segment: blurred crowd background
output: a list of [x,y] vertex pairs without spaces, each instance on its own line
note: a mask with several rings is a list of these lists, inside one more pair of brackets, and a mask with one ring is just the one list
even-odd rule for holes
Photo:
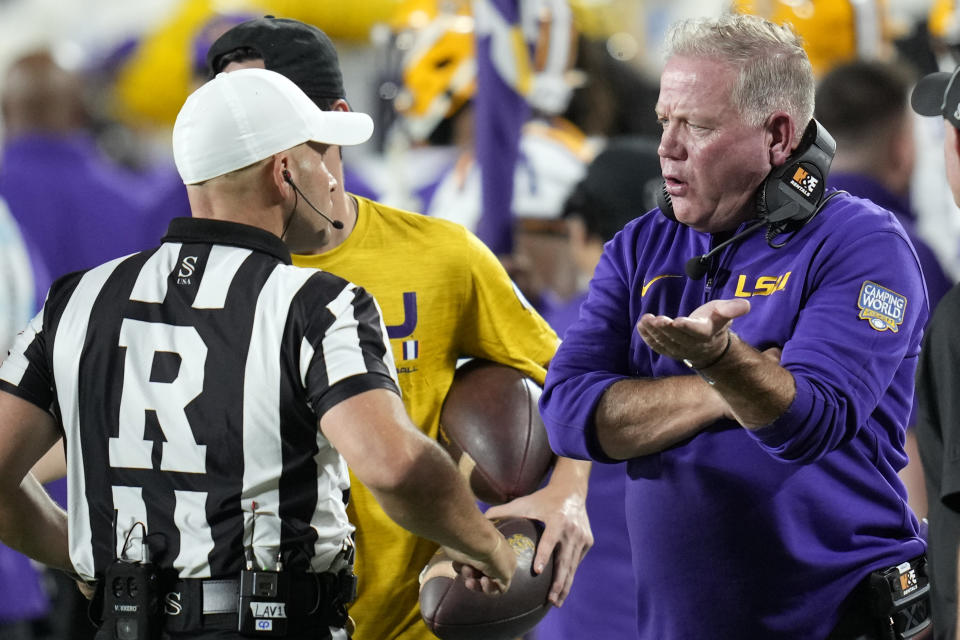
[[[653,208],[660,183],[655,112],[663,33],[674,20],[731,10],[760,14],[778,22],[790,22],[803,38],[819,81],[817,116],[839,140],[834,179],[856,194],[858,189],[896,212],[915,239],[935,301],[960,274],[960,217],[944,179],[940,120],[915,118],[905,102],[916,77],[936,69],[951,70],[960,60],[960,7],[952,0],[744,0],[731,3],[712,0],[259,0],[0,0],[0,349],[39,307],[54,277],[157,244],[171,217],[189,215],[185,192],[171,161],[170,128],[185,97],[206,78],[205,52],[218,35],[240,21],[266,14],[296,18],[324,29],[337,45],[351,108],[371,114],[377,123],[376,136],[366,145],[345,150],[346,189],[402,208],[455,220],[474,230],[504,261],[518,285],[560,334],[573,319],[603,243],[628,220]],[[83,603],[70,581],[0,546],[0,640],[90,637]],[[600,536],[590,556],[598,562],[626,558]],[[912,479],[904,473],[917,514],[926,512],[921,480]],[[53,482],[50,492],[63,503],[66,487]]]

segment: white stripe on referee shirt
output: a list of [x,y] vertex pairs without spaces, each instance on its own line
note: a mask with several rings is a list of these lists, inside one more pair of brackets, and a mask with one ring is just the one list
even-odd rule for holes
[[26,328],[17,335],[10,348],[9,353],[0,366],[0,378],[18,387],[29,366],[29,361],[24,354],[36,336],[42,329],[42,321],[43,309],[31,319]]
[[[134,561],[149,560],[143,557],[143,548],[144,528],[149,534],[149,525],[145,503],[142,494],[142,487],[126,486],[112,486],[112,492],[113,506],[118,512],[116,527],[116,539],[117,545],[114,552],[117,558]],[[137,522],[143,523],[143,528],[136,526]]]
[[124,256],[94,268],[84,274],[68,301],[58,326],[54,343],[53,366],[63,423],[67,441],[68,491],[70,521],[69,532],[70,557],[78,574],[86,580],[94,580],[94,566],[89,513],[84,503],[86,494],[84,464],[80,442],[78,373],[81,355],[88,328],[92,307],[104,284],[119,264],[129,256]]
[[329,569],[341,548],[340,542],[350,536],[354,528],[344,516],[345,508],[343,501],[343,492],[350,487],[349,472],[345,461],[318,429],[317,434],[318,453],[314,457],[315,464],[321,471],[317,478],[318,506],[311,519],[311,527],[317,531],[317,539],[314,545],[314,555],[311,565],[314,572],[323,572]]
[[304,337],[301,342],[299,365],[300,380],[303,387],[306,388],[308,383],[307,380],[307,375],[316,351],[306,337]]
[[214,550],[214,543],[210,526],[206,516],[206,508],[207,492],[175,490],[176,502],[174,516],[174,522],[180,534],[180,551],[172,565],[178,570],[180,578],[210,578],[209,554]]
[[214,245],[211,249],[195,299],[192,307],[199,309],[219,309],[223,308],[228,291],[237,271],[250,254],[252,250],[218,245]]
[[367,368],[363,358],[363,352],[359,347],[358,322],[355,317],[352,306],[355,296],[355,288],[352,284],[347,287],[332,301],[327,305],[327,309],[335,316],[335,321],[327,331],[322,343],[323,354],[326,367],[329,387],[339,382],[351,376],[365,373]]
[[277,265],[263,286],[257,300],[244,376],[243,409],[243,446],[244,464],[241,505],[245,514],[253,510],[252,502],[256,502],[253,544],[258,566],[273,569],[280,542],[279,493],[279,470],[282,466],[280,419],[280,392],[281,382],[280,359],[281,343],[291,301],[304,284],[317,271]]
[[181,247],[181,243],[164,243],[147,260],[141,269],[130,295],[130,300],[148,303],[163,303],[167,292],[168,279],[164,276],[169,275],[175,267]]
[[[349,488],[349,474],[346,463],[318,428],[316,441],[319,452],[313,457],[317,468],[322,470],[317,479],[318,506],[311,519],[311,527],[317,531],[318,536],[314,546],[314,554],[311,566],[315,572],[320,573],[329,569],[339,550],[338,546],[330,545],[331,541],[342,540],[349,536],[354,527],[337,516],[343,509],[343,492]],[[308,371],[316,351],[305,337],[301,343],[299,366],[302,384],[306,387]]]

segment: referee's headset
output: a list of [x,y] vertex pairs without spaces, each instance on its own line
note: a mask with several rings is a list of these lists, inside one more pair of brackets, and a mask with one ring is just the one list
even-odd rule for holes
[[303,198],[307,205],[315,211],[319,215],[326,220],[336,229],[340,230],[344,226],[342,222],[331,218],[322,212],[315,206],[311,203],[294,182],[288,169],[282,169],[282,175],[285,181],[289,183],[299,197]]
[[[837,190],[824,199],[825,183],[836,149],[836,144],[831,134],[815,119],[811,119],[806,128],[797,147],[783,164],[773,168],[758,188],[754,198],[759,220],[706,253],[692,258],[686,264],[687,276],[698,281],[706,274],[709,258],[730,244],[738,241],[762,226],[768,226],[767,240],[771,247],[780,248],[786,242],[776,245],[772,241],[775,236],[785,231],[798,229],[811,220],[831,198],[843,192]],[[677,222],[665,181],[657,195],[657,203],[664,216]]]

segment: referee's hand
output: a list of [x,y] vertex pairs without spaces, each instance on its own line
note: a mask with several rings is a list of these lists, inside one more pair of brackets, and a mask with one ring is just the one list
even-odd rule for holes
[[516,555],[501,533],[496,531],[497,541],[492,551],[481,556],[473,557],[446,547],[445,552],[453,561],[453,568],[463,578],[465,586],[470,589],[483,592],[490,595],[498,595],[504,593],[509,589],[517,564]]

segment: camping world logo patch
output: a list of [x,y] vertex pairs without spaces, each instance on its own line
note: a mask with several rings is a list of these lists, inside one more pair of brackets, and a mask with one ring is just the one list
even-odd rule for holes
[[906,297],[871,281],[864,281],[859,294],[858,306],[860,310],[859,319],[866,319],[872,328],[878,331],[884,331],[888,329],[897,333],[904,319],[907,302]]

